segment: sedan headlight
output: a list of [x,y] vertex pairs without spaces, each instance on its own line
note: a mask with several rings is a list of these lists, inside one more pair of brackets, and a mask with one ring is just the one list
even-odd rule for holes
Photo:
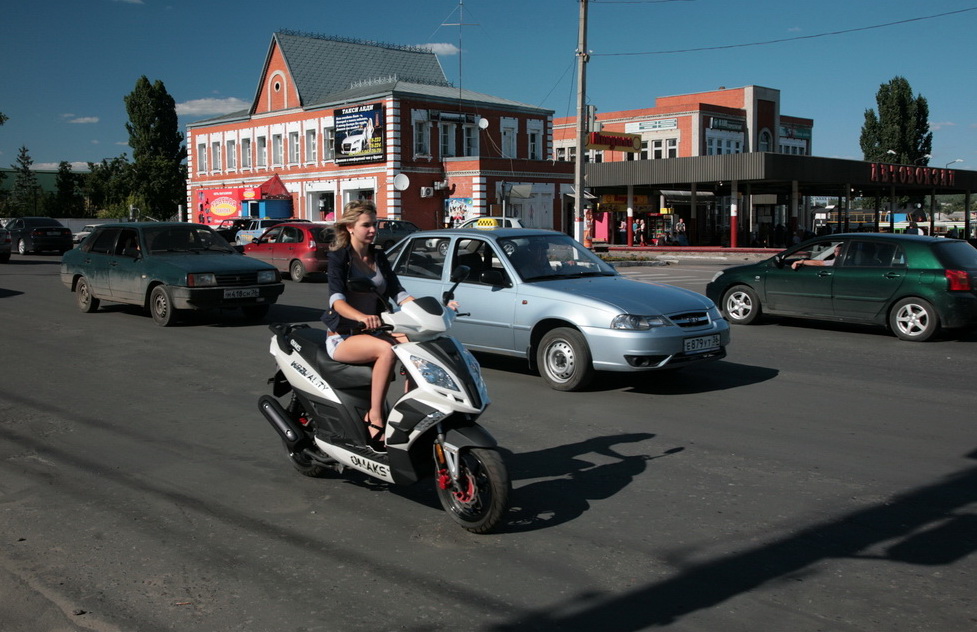
[[453,378],[442,368],[432,363],[425,359],[411,355],[410,359],[415,368],[417,368],[423,378],[430,384],[443,388],[456,391],[460,390]]
[[187,278],[187,283],[189,287],[208,287],[217,285],[216,275],[213,273],[190,273]]
[[259,284],[272,283],[276,282],[278,274],[277,270],[262,270],[258,272],[257,281]]
[[611,329],[622,330],[646,330],[659,327],[667,326],[671,324],[669,320],[663,316],[659,315],[643,315],[621,314],[614,318],[611,324]]

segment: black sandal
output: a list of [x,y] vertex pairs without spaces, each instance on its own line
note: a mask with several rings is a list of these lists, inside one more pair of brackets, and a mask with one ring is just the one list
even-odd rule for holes
[[375,435],[370,435],[368,430],[368,443],[370,447],[376,450],[381,451],[385,450],[384,427],[373,423],[367,422],[368,427],[378,431]]

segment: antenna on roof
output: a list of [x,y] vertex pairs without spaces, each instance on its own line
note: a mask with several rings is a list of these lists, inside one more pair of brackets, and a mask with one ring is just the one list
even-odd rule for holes
[[458,79],[459,97],[459,106],[462,99],[462,46],[463,38],[462,36],[463,26],[476,25],[476,23],[465,23],[463,14],[464,10],[464,0],[459,0],[459,23],[445,23],[441,26],[459,26],[458,37],[459,42],[458,49],[458,55],[459,75]]

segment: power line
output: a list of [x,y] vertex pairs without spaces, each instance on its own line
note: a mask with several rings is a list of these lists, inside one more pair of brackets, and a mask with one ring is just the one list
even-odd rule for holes
[[939,14],[907,19],[888,23],[803,36],[748,43],[696,48],[627,53],[591,53],[591,57],[604,56],[624,56],[657,55],[709,51],[767,45],[808,39],[812,39],[845,34],[889,27],[909,23],[939,18],[977,10],[977,6]]

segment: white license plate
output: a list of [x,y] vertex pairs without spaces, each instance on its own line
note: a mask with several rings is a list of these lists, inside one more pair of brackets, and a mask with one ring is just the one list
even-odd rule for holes
[[49,236],[59,236],[62,234],[58,231],[48,231],[47,234]]
[[713,335],[684,339],[684,352],[689,353],[694,353],[708,351],[720,348],[720,337],[717,333]]
[[260,294],[257,288],[249,288],[245,289],[225,289],[223,295],[225,299],[248,298],[256,297]]

